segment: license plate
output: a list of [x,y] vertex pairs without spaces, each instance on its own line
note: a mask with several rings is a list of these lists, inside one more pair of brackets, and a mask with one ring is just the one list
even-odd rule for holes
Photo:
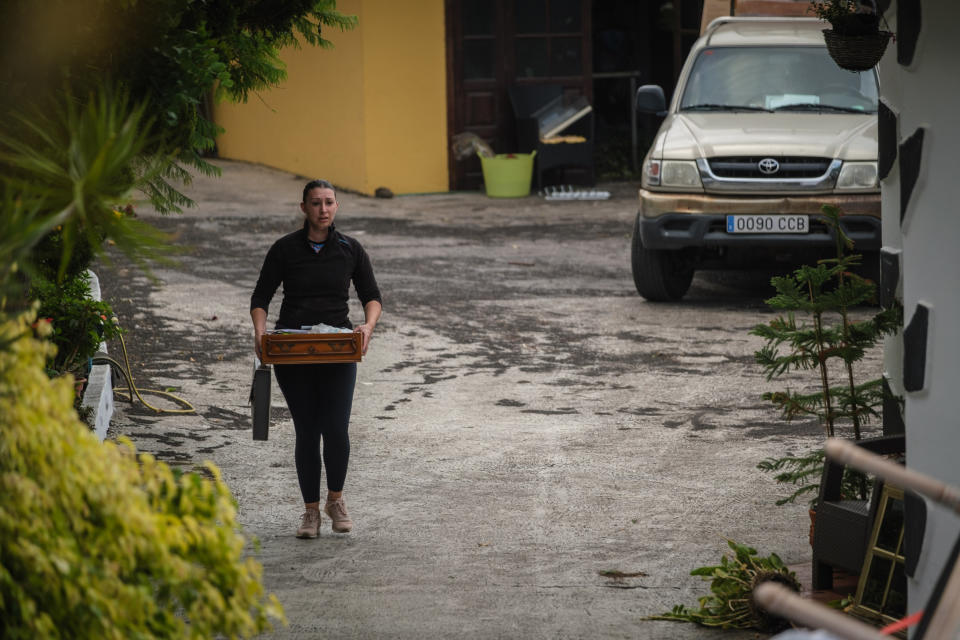
[[742,234],[759,233],[798,234],[807,233],[809,229],[808,215],[727,215],[726,220],[726,229],[728,233]]

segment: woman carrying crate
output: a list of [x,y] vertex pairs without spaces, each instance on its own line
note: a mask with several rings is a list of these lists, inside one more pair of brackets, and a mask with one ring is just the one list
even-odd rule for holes
[[[304,227],[277,240],[268,251],[251,298],[250,310],[255,332],[255,348],[259,358],[270,302],[279,285],[283,283],[283,300],[276,325],[277,329],[297,329],[322,324],[349,329],[348,303],[351,280],[364,309],[365,321],[352,329],[361,335],[362,353],[366,353],[373,331],[382,311],[381,297],[368,254],[354,238],[342,234],[333,226],[338,206],[334,186],[324,180],[313,180],[305,186],[300,207],[305,215]],[[353,527],[342,496],[350,450],[348,431],[356,374],[356,362],[323,364],[287,364],[274,366],[277,380],[292,415],[296,434],[295,462],[305,510],[296,535],[301,538],[317,538],[320,525],[321,467],[326,466],[327,494],[323,510],[330,517],[333,532],[348,533]]]

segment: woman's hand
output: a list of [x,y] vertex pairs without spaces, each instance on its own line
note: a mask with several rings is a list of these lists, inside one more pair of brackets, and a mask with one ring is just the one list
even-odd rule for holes
[[258,360],[262,360],[261,348],[262,342],[263,331],[255,331],[255,353]]
[[251,317],[254,325],[255,341],[255,353],[258,360],[262,360],[261,348],[262,338],[266,330],[266,322],[267,314],[265,310],[261,308],[255,308],[251,310]]
[[362,335],[362,354],[366,355],[369,343],[371,339],[373,328],[368,324],[363,324],[355,327],[353,331]]
[[366,354],[373,330],[377,323],[381,314],[382,308],[381,304],[378,300],[373,300],[368,302],[364,305],[365,323],[355,327],[354,331],[362,334],[362,355]]

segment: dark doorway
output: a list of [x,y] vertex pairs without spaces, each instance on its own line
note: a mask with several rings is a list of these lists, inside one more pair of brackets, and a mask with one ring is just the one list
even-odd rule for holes
[[634,123],[633,98],[636,88],[644,84],[656,84],[662,86],[669,101],[687,53],[699,35],[703,0],[644,0],[633,2],[618,0],[593,0],[593,33],[594,61],[593,88],[596,123],[595,167],[598,179],[605,181],[639,179],[639,165],[655,134],[661,120],[653,116],[639,116]]
[[[594,108],[596,128],[594,172],[598,180],[627,180],[636,178],[635,165],[644,155],[659,123],[649,116],[633,121],[633,89],[642,84],[661,84],[669,98],[687,51],[698,36],[703,0],[446,0],[448,95],[448,127],[450,135],[470,131],[485,139],[497,153],[516,152],[517,140],[507,89],[513,84],[561,83],[566,94],[587,96]],[[482,188],[482,175],[477,157],[457,161],[450,152],[450,188],[456,190]]]
[[[448,123],[451,136],[463,132],[472,132],[485,139],[497,153],[517,152],[517,139],[507,89],[513,84],[553,83],[562,85],[565,92],[591,97],[591,0],[446,0],[448,71]],[[483,184],[479,160],[474,156],[458,162],[450,152],[450,189],[478,189]]]

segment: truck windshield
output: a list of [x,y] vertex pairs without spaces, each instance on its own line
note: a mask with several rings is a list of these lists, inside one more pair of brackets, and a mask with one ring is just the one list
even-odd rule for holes
[[878,91],[875,71],[853,72],[841,70],[830,57],[825,47],[788,46],[778,47],[743,47],[708,47],[699,53],[687,81],[680,105],[680,110],[735,110],[796,111],[834,113],[873,113],[877,111]]

